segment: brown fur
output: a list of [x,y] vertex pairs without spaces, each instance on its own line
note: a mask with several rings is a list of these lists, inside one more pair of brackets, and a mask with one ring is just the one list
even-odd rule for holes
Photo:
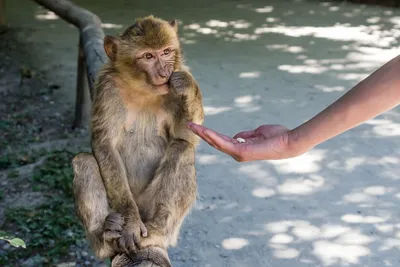
[[97,78],[92,115],[92,143],[93,155],[86,153],[79,154],[73,159],[74,175],[74,190],[77,213],[86,230],[87,236],[97,256],[103,259],[121,252],[135,251],[139,248],[154,246],[164,249],[176,245],[180,227],[195,200],[197,189],[195,167],[195,148],[200,140],[185,125],[189,121],[201,124],[204,118],[201,92],[196,82],[183,62],[177,31],[177,21],[169,22],[150,16],[138,20],[118,37],[107,36],[104,41],[105,50],[110,59]]

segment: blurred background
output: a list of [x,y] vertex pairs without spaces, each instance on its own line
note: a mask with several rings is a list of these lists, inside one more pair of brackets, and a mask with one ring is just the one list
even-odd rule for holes
[[[400,266],[400,232],[399,191],[400,167],[400,110],[396,108],[317,147],[301,157],[288,160],[239,163],[202,142],[198,149],[196,163],[199,187],[198,201],[193,211],[185,221],[177,247],[169,250],[173,266],[230,267],[257,266],[336,266]],[[207,126],[228,135],[255,128],[263,124],[282,124],[292,129],[315,115],[383,64],[400,53],[400,17],[399,2],[394,0],[319,1],[315,0],[224,0],[182,1],[74,0],[73,2],[100,16],[105,34],[117,34],[134,22],[135,18],[151,14],[166,19],[180,20],[179,32],[186,60],[203,92]],[[79,35],[77,29],[33,1],[19,0],[5,0],[5,21],[0,30],[0,239],[20,238],[25,242],[26,248],[0,240],[0,266],[107,266],[107,262],[96,261],[84,238],[82,228],[75,215],[71,190],[72,171],[71,159],[78,151],[90,151],[88,129],[71,129],[74,113]]]

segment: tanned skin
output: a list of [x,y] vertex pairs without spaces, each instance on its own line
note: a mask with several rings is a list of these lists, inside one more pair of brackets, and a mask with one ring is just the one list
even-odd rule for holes
[[202,125],[204,118],[201,91],[182,59],[182,53],[178,37],[176,20],[169,22],[151,16],[139,19],[119,36],[106,36],[104,40],[104,48],[109,59],[96,80],[92,114],[92,154],[80,153],[73,159],[74,175],[73,184],[77,213],[85,228],[87,236],[96,255],[101,259],[108,258],[120,253],[127,253],[151,246],[159,247],[164,250],[176,244],[182,222],[194,203],[197,192],[195,165],[195,151],[200,139],[186,126],[190,120]]

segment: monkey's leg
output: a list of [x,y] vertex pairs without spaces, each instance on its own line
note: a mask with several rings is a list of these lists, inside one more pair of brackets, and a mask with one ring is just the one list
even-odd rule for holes
[[74,157],[72,163],[74,171],[73,188],[77,215],[84,226],[87,238],[94,252],[101,260],[113,256],[116,252],[116,245],[113,245],[115,239],[119,238],[124,222],[123,217],[117,213],[109,213],[109,208],[106,193],[100,174],[97,162],[91,154],[87,153],[81,153]]
[[170,246],[175,246],[177,241],[181,225],[186,215],[195,201],[197,191],[196,176],[194,163],[195,149],[193,145],[188,142],[181,139],[176,139],[171,141],[163,158],[160,165],[156,171],[155,176],[149,186],[140,198],[140,207],[144,216],[145,224],[148,230],[148,237],[143,239],[140,243],[141,247],[156,246],[166,249]]

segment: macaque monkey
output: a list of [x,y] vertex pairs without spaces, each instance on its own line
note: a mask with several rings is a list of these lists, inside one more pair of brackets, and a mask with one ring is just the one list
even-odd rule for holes
[[77,213],[85,228],[87,237],[97,257],[103,259],[124,253],[131,253],[147,247],[156,247],[166,251],[168,247],[176,245],[181,225],[194,203],[197,192],[195,164],[195,152],[199,139],[187,127],[187,122],[203,123],[204,118],[201,92],[195,80],[183,62],[178,33],[177,21],[170,22],[151,16],[138,19],[119,36],[106,36],[104,40],[104,48],[109,60],[96,78],[92,112],[92,153],[79,153],[73,160],[74,174],[73,187]]

